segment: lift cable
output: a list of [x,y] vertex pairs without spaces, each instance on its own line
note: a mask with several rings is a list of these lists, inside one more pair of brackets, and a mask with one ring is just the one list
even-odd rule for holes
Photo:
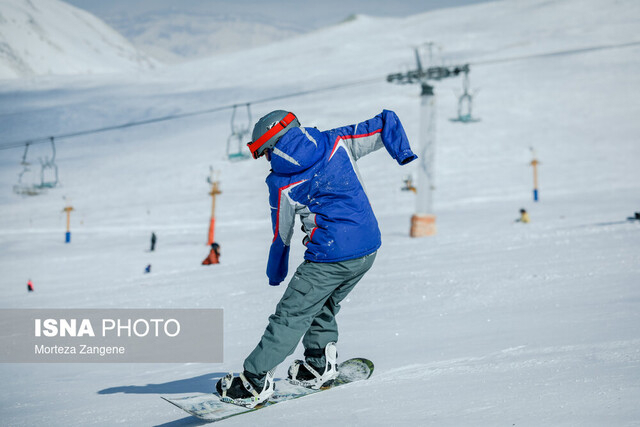
[[481,60],[468,63],[475,66],[482,65],[488,65],[526,60],[559,56],[588,53],[597,51],[640,46],[640,40],[631,42],[616,44],[610,44],[565,50],[535,54],[517,57],[510,57],[499,59]]
[[[389,79],[389,74],[381,77],[376,77],[319,88],[260,99],[252,101],[221,106],[203,110],[175,114],[144,120],[131,122],[99,128],[51,136],[32,138],[27,140],[12,142],[0,145],[0,150],[22,147],[28,144],[32,144],[48,142],[53,138],[60,140],[132,127],[212,113],[235,108],[239,105],[265,103],[295,97],[308,95],[321,92],[382,82]],[[467,63],[466,65],[479,66],[542,58],[587,53],[597,51],[640,46],[640,41],[633,41],[628,43],[611,44],[529,55],[525,56],[503,58],[499,59],[481,60]],[[464,68],[457,71],[463,72]]]
[[131,122],[115,125],[52,136],[32,138],[27,140],[13,142],[0,145],[0,150],[22,147],[27,144],[35,144],[49,142],[53,137],[57,140],[66,139],[93,134],[122,129],[155,123],[218,112],[235,108],[240,105],[267,103],[273,101],[312,94],[327,91],[369,84],[384,82],[384,76],[378,77],[313,89],[287,94],[259,99],[254,101],[221,106],[208,109],[175,114],[144,120]]

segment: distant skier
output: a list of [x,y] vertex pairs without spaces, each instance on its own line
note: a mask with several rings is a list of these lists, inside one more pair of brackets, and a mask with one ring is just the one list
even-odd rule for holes
[[342,301],[371,267],[381,243],[380,231],[355,162],[363,156],[384,146],[389,154],[402,166],[417,158],[411,149],[401,122],[394,112],[386,110],[372,119],[360,123],[322,132],[314,128],[303,128],[293,113],[278,109],[261,118],[255,125],[249,147],[255,159],[264,155],[273,168],[267,179],[274,236],[268,259],[267,274],[271,286],[279,285],[287,276],[289,252],[296,214],[300,216],[305,234],[303,242],[306,247],[305,260],[298,268],[279,302],[259,343],[244,362],[244,372],[237,376],[230,374],[218,381],[215,388],[221,397],[243,406],[252,407],[268,399],[274,392],[273,376],[276,367],[294,351],[301,338],[305,349],[305,361],[296,360],[289,369],[290,379],[304,386],[317,389],[337,376],[336,368],[338,331],[335,317]]
[[529,215],[525,209],[523,208],[521,209],[520,210],[520,218],[516,219],[515,222],[529,223],[530,221]]
[[28,292],[33,292],[34,290],[33,284],[30,278],[27,283],[27,286]]
[[219,263],[220,253],[220,248],[219,244],[215,243],[211,244],[211,249],[209,255],[202,261],[202,265],[206,265],[217,264]]
[[151,244],[150,251],[154,251],[157,239],[155,232],[152,232],[151,239]]
[[151,264],[148,264],[145,268],[145,274],[147,274],[151,272]]

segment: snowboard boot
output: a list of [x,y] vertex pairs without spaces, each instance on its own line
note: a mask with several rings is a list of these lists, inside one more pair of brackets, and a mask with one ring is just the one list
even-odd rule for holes
[[320,349],[318,350],[308,349],[305,351],[306,361],[297,360],[293,362],[289,369],[288,376],[289,382],[295,385],[299,385],[316,390],[325,387],[329,387],[338,375],[337,366],[337,349],[335,343],[331,342],[325,347],[324,352]]
[[236,377],[231,373],[220,379],[216,385],[216,390],[220,396],[220,400],[224,402],[231,403],[249,408],[253,408],[269,399],[274,392],[274,383],[273,381],[275,369],[268,372],[265,377],[261,379],[245,372]]

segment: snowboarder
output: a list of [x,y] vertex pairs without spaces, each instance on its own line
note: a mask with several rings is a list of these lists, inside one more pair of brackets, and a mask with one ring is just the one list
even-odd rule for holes
[[154,251],[157,239],[155,232],[152,232],[151,239],[151,244],[150,251]]
[[270,286],[278,286],[287,276],[289,252],[296,214],[300,216],[304,233],[305,260],[297,269],[275,310],[258,345],[244,361],[244,370],[238,377],[230,373],[217,382],[216,389],[223,400],[252,408],[268,399],[274,392],[273,376],[276,367],[293,353],[301,338],[305,349],[305,361],[296,360],[289,369],[289,378],[293,383],[316,389],[332,381],[337,375],[336,367],[338,331],[335,317],[340,309],[340,303],[371,267],[381,244],[380,230],[355,162],[363,156],[384,146],[389,154],[402,166],[417,158],[411,149],[401,122],[394,112],[386,110],[373,118],[360,123],[322,132],[314,128],[303,128],[293,113],[277,109],[261,118],[254,127],[249,148],[255,160],[264,155],[273,168],[267,179],[274,236],[268,257],[267,274]]
[[220,253],[220,248],[219,244],[215,243],[211,244],[211,249],[209,255],[202,261],[202,265],[206,265],[217,264],[219,263]]
[[523,208],[521,209],[520,210],[520,218],[515,220],[515,222],[529,223],[530,221],[529,215],[528,215],[527,211]]
[[29,279],[27,285],[28,292],[33,292],[34,290],[33,284],[31,280],[32,279]]

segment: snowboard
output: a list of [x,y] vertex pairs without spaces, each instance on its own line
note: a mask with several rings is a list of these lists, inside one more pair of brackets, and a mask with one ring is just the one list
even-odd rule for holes
[[627,220],[631,221],[640,220],[640,212],[635,212],[633,217],[627,217]]
[[303,397],[354,382],[368,379],[372,374],[374,366],[370,360],[362,358],[353,358],[338,364],[338,375],[331,385],[325,388],[315,390],[292,384],[285,380],[275,382],[275,392],[267,401],[253,408],[248,408],[220,401],[217,394],[205,394],[175,398],[161,397],[163,399],[190,414],[198,418],[212,422],[220,421],[235,416],[262,409],[286,401]]

